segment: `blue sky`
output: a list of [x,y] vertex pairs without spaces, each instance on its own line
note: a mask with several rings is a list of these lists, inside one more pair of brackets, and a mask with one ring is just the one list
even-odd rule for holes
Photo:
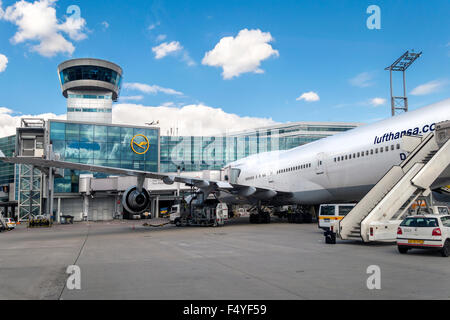
[[[61,25],[72,15],[66,12],[70,5],[78,5],[84,24],[71,30],[60,28],[52,33],[61,35],[66,42],[62,50],[34,47],[42,41],[42,34],[21,36],[26,40],[14,41],[13,37],[20,31],[18,19],[8,15],[7,9],[18,1],[3,0],[0,16],[0,53],[9,60],[0,77],[0,106],[13,111],[9,115],[53,113],[58,115],[65,114],[66,103],[60,92],[56,69],[58,64],[69,58],[94,57],[111,60],[124,68],[124,82],[129,85],[122,87],[120,104],[147,106],[167,106],[180,108],[186,105],[203,105],[242,117],[269,118],[277,122],[300,121],[349,121],[368,122],[390,116],[389,95],[389,73],[383,69],[409,48],[424,52],[422,56],[407,72],[407,85],[411,110],[449,97],[450,75],[450,2],[445,0],[425,1],[285,1],[198,1],[64,1],[41,1],[42,7],[56,8],[57,25]],[[366,25],[368,5],[378,5],[381,11],[381,29],[369,30]],[[249,37],[255,36],[255,47],[256,62],[245,56],[249,49],[246,41],[236,42],[240,30],[250,30]],[[228,80],[218,64],[235,66],[237,75]],[[230,36],[233,53],[226,52],[226,47],[217,48],[219,41]],[[157,59],[157,47],[163,44],[171,52]],[[316,94],[316,101],[298,100],[301,95],[307,92]],[[205,63],[205,55],[216,47],[215,56]],[[147,85],[147,91],[139,90],[131,84]],[[73,45],[72,53],[67,47],[68,42]],[[396,88],[400,91],[400,79]]]

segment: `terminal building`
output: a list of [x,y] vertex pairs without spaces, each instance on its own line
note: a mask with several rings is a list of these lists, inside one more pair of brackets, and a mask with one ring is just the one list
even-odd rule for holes
[[[75,59],[64,62],[57,67],[63,95],[67,98],[67,120],[56,120],[24,119],[15,136],[0,138],[0,149],[7,155],[33,156],[52,158],[78,163],[89,164],[155,172],[172,172],[195,177],[220,179],[220,169],[230,162],[261,152],[290,149],[334,134],[352,129],[361,124],[336,122],[296,122],[213,136],[161,136],[159,127],[148,127],[112,124],[112,105],[119,97],[123,73],[122,69],[114,63],[97,59]],[[135,177],[108,177],[103,174],[70,170],[42,170],[23,165],[0,164],[0,198],[0,211],[21,220],[27,220],[29,216],[49,213],[57,219],[60,215],[72,215],[77,220],[107,220],[124,217],[124,210],[121,204],[121,196],[126,189],[136,184]],[[169,185],[147,179],[144,185],[151,195],[152,202],[147,211],[158,217],[161,208],[170,206],[180,193],[189,190],[185,185]]]

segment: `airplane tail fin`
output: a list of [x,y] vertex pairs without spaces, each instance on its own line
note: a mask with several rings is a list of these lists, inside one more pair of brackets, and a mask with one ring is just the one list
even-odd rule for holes
[[0,158],[5,158],[5,157],[4,153],[0,150]]

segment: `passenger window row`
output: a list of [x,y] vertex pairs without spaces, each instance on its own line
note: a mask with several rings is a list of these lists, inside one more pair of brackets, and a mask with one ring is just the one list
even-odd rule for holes
[[263,174],[255,175],[257,176],[251,176],[244,179],[247,181],[252,180],[260,178],[265,178],[266,176],[266,175],[264,172]]
[[[301,170],[308,168],[311,168],[311,163],[307,163],[307,164],[300,165],[284,169],[279,170],[275,173],[278,174],[284,173]],[[257,178],[266,177],[266,174],[259,174],[261,175],[247,177],[246,176],[245,181],[249,181],[257,179]]]
[[289,172],[301,170],[308,168],[311,168],[311,163],[307,163],[307,164],[300,165],[284,169],[281,169],[277,171],[277,175],[278,174]]
[[357,158],[370,156],[376,154],[385,152],[394,151],[395,149],[399,150],[400,148],[400,144],[395,144],[397,145],[393,145],[376,148],[359,152],[356,152],[340,156],[334,158],[334,162],[338,162]]

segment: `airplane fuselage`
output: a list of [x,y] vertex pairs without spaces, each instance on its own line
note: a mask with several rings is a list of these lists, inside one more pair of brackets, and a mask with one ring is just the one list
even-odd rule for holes
[[[301,146],[285,151],[263,153],[251,156],[232,163],[228,167],[241,170],[236,183],[251,186],[293,193],[291,198],[284,200],[288,204],[304,204],[309,205],[333,202],[340,202],[359,201],[387,172],[392,166],[400,164],[406,157],[407,153],[403,148],[403,136],[424,136],[435,130],[435,124],[450,119],[450,98],[438,103],[375,123],[363,126]],[[444,184],[450,182],[450,171],[448,167],[440,178],[439,183]],[[229,197],[230,202],[234,201]]]

